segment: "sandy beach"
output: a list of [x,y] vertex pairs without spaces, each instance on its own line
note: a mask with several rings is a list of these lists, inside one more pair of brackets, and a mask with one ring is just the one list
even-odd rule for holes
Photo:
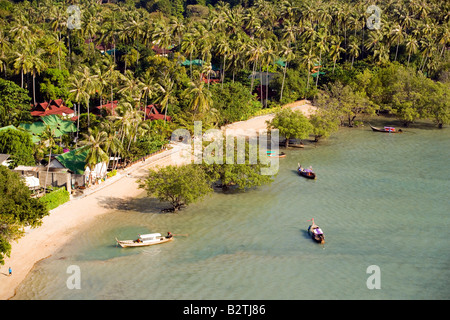
[[[178,157],[180,150],[176,144],[173,148],[149,158],[144,162],[136,164],[124,170],[120,170],[118,175],[88,191],[84,196],[74,199],[51,211],[49,215],[43,218],[43,222],[40,227],[28,230],[24,237],[12,243],[11,257],[6,257],[4,266],[0,266],[0,299],[5,300],[14,296],[16,289],[26,277],[36,263],[52,255],[73,237],[77,235],[78,231],[97,217],[111,210],[102,204],[102,200],[112,197],[122,199],[139,196],[144,190],[138,188],[137,180],[145,176],[148,169],[156,167],[183,163],[183,158]],[[273,118],[274,114],[268,114],[226,126],[221,129],[252,129],[257,130],[266,128],[266,121]],[[316,109],[306,99],[283,106],[302,111],[307,117]],[[12,267],[12,276],[8,275],[8,267]]]
[[[273,120],[274,114],[268,114],[266,115],[258,116],[245,121],[236,122],[223,127],[222,130],[231,129],[241,129],[243,130],[250,129],[258,131],[259,130],[263,130],[267,128],[266,120],[267,121]],[[301,111],[305,116],[309,117],[317,108],[311,105],[310,101],[306,100],[301,100],[283,106],[283,108],[290,108],[294,111]]]

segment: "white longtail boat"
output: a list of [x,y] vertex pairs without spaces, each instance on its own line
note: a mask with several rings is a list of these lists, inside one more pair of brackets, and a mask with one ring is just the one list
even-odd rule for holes
[[173,236],[168,236],[164,237],[159,233],[153,233],[151,234],[147,234],[139,235],[138,239],[134,240],[119,240],[116,238],[117,243],[122,247],[136,247],[147,246],[169,242],[173,240]]

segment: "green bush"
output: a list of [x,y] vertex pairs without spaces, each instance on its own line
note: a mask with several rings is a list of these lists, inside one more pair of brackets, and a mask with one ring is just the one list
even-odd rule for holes
[[107,177],[110,177],[108,178],[115,176],[117,174],[117,170],[113,170],[107,173]]
[[44,203],[45,203],[48,209],[48,210],[52,210],[66,202],[70,200],[70,195],[68,191],[67,191],[65,187],[64,187],[57,189],[45,195],[38,200]]

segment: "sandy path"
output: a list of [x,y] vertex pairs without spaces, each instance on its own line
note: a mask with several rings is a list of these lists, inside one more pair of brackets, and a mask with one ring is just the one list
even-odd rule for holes
[[[183,163],[183,159],[179,157],[179,146],[175,144],[173,149],[166,151],[124,170],[119,171],[118,175],[108,180],[103,184],[98,186],[83,197],[72,200],[61,206],[51,211],[49,215],[43,218],[43,222],[40,227],[27,231],[26,235],[12,244],[11,256],[5,259],[5,264],[0,267],[0,300],[8,299],[14,296],[16,288],[27,276],[37,262],[52,255],[76,234],[84,226],[100,215],[106,213],[111,210],[100,203],[103,199],[111,197],[124,199],[137,196],[144,191],[138,188],[137,179],[144,176],[149,168]],[[252,129],[257,130],[266,128],[266,120],[271,120],[275,114],[269,114],[231,124],[221,129]],[[301,100],[285,106],[297,110],[301,110],[307,117],[316,109],[306,100]],[[8,267],[11,267],[13,272],[12,276],[8,276]]]
[[[243,130],[254,130],[256,131],[264,129],[264,131],[267,127],[266,121],[273,120],[274,114],[268,114],[266,115],[258,116],[245,121],[236,122],[222,127],[222,130],[232,129],[236,130],[240,129]],[[283,108],[290,108],[295,111],[295,110],[299,110],[307,117],[311,115],[316,109],[316,107],[312,106],[308,100],[300,100],[283,106]]]

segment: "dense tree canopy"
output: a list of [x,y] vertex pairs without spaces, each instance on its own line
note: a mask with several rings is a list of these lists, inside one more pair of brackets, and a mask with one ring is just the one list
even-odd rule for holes
[[0,153],[9,154],[11,162],[10,165],[15,168],[18,165],[34,165],[35,161],[33,155],[33,144],[31,139],[31,135],[27,132],[16,129],[5,129],[0,131]]
[[31,100],[27,93],[27,91],[21,88],[12,81],[6,80],[0,78],[0,127],[11,125],[18,126],[22,122],[30,121],[31,117],[30,112],[31,108],[29,104]]
[[153,196],[162,201],[169,202],[172,206],[173,211],[177,211],[183,207],[190,204],[203,197],[212,191],[212,189],[205,173],[200,166],[193,164],[188,165],[178,166],[167,166],[156,170],[152,169],[150,170],[147,178],[143,181],[141,181],[140,188],[146,189],[148,196]]
[[48,214],[47,206],[36,199],[30,197],[30,192],[21,177],[17,174],[0,165],[0,206],[2,209],[0,213],[0,264],[4,264],[4,255],[9,256],[11,248],[10,242],[20,237],[23,233],[23,227],[28,226],[35,227],[40,225],[44,216]]
[[294,111],[286,108],[275,114],[274,118],[270,121],[267,121],[267,126],[268,130],[275,128],[279,130],[279,135],[286,137],[286,142],[285,146],[288,147],[290,138],[295,138],[304,139],[308,138],[311,133],[313,133],[313,127],[307,117],[300,111]]

